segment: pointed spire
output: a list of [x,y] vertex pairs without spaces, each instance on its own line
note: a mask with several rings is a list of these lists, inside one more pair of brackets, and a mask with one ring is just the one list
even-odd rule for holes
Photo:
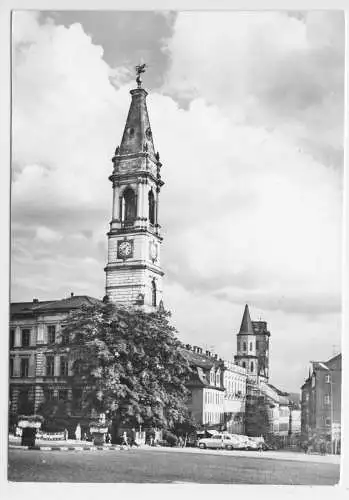
[[248,305],[246,304],[241,324],[239,333],[242,334],[252,334],[254,333],[252,323],[250,316],[249,309]]
[[154,157],[155,157],[155,151],[146,102],[146,98],[148,94],[145,89],[141,88],[140,72],[144,72],[144,67],[142,71],[137,70],[137,88],[130,91],[132,98],[127,119],[119,151],[119,155],[124,155],[142,153],[147,153]]

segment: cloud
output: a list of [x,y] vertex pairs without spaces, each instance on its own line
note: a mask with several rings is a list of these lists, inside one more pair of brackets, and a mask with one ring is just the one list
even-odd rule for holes
[[62,235],[57,232],[50,229],[46,227],[41,226],[37,228],[36,233],[36,238],[45,242],[56,242],[61,240],[62,239]]
[[[163,229],[162,263],[165,271],[165,305],[174,311],[173,319],[186,342],[211,345],[214,339],[218,353],[229,357],[235,350],[235,336],[246,301],[252,305],[253,320],[260,311],[272,327],[274,356],[282,357],[292,346],[304,341],[301,362],[313,357],[312,343],[315,333],[321,346],[316,353],[325,358],[332,342],[339,337],[338,323],[340,303],[341,250],[341,120],[340,108],[342,59],[338,16],[291,17],[281,13],[223,13],[179,13],[173,23],[173,36],[165,42],[169,67],[163,92],[151,92],[147,100],[156,147],[160,150],[165,184],[160,194],[160,219]],[[120,141],[130,100],[127,67],[111,68],[103,58],[103,48],[95,45],[78,22],[67,28],[42,19],[30,12],[15,13],[15,47],[13,82],[13,156],[12,221],[13,237],[12,296],[21,301],[35,295],[42,299],[69,295],[70,291],[102,297],[104,293],[104,266],[106,262],[106,234],[111,214],[112,189],[109,179],[113,149]],[[275,375],[286,382],[282,365],[276,363]],[[331,58],[331,72],[323,71]]]
[[343,165],[344,53],[344,16],[342,12],[332,12],[308,11],[301,17],[291,17],[285,12],[194,12],[180,13],[176,20],[172,37],[168,39],[166,48],[172,64],[168,74],[166,90],[177,97],[190,99],[200,96],[217,105],[235,120],[278,129],[291,136],[294,141],[316,158],[338,167]]

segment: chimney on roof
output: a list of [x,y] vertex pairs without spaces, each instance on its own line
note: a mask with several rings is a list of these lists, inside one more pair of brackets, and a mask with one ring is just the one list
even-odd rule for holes
[[206,350],[206,356],[211,357],[211,352],[208,350]]
[[39,303],[39,300],[37,298],[33,298],[33,303],[36,303],[34,304]]
[[74,292],[71,292],[71,295],[69,296],[73,297],[74,296]]
[[202,348],[200,347],[198,347],[198,353],[201,354],[202,354]]

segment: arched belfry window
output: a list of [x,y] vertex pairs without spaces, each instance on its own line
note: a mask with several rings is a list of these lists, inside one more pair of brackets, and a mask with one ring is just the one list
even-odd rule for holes
[[157,293],[155,280],[153,278],[151,287],[152,297],[152,306],[156,307],[157,303]]
[[123,222],[132,222],[136,217],[136,197],[134,192],[133,189],[128,187],[125,190],[122,197],[121,208],[121,218]]
[[148,198],[149,214],[149,220],[151,224],[154,224],[155,222],[155,203],[154,194],[152,190],[150,190],[148,194]]

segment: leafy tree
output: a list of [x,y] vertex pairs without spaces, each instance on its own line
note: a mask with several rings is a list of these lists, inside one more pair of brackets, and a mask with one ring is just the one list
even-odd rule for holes
[[86,306],[68,316],[62,330],[62,338],[69,336],[69,343],[58,344],[57,350],[62,354],[66,354],[73,364],[74,373],[69,382],[75,391],[81,389],[81,405],[85,412],[97,414],[104,413],[112,420],[115,428],[123,424],[159,427],[170,427],[186,418],[185,399],[187,395],[186,382],[191,372],[189,365],[180,350],[181,344],[175,336],[175,330],[169,323],[169,313],[162,310],[151,313],[132,308],[120,308],[111,303],[101,304]]

